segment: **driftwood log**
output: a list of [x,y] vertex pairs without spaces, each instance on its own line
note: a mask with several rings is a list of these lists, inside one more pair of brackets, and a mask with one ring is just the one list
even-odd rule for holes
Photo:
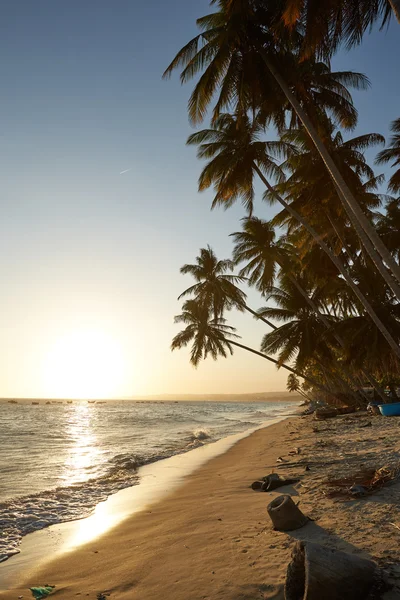
[[322,407],[324,408],[319,408],[315,410],[314,414],[314,418],[317,419],[322,420],[335,417],[339,414],[337,409],[333,407]]
[[377,570],[376,563],[358,556],[327,548],[311,542],[297,542],[292,554],[292,560],[287,569],[285,588],[285,600],[365,600],[376,582]]
[[282,531],[289,531],[297,529],[303,526],[308,522],[308,518],[304,515],[298,507],[293,501],[290,495],[280,495],[268,504],[267,510],[273,524],[275,530]]

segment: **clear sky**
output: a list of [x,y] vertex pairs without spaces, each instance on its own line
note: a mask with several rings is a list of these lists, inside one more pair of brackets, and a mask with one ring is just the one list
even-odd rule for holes
[[[193,148],[184,147],[190,129],[185,111],[190,85],[181,88],[177,76],[165,83],[160,76],[177,50],[196,33],[195,18],[210,11],[205,0],[155,0],[146,3],[133,0],[67,0],[3,0],[0,10],[1,84],[0,177],[0,276],[2,281],[0,303],[0,396],[133,395],[159,393],[230,393],[283,390],[287,376],[261,359],[237,351],[230,360],[207,361],[194,371],[184,350],[171,354],[169,344],[177,330],[172,317],[181,309],[176,296],[191,283],[179,274],[181,264],[193,261],[200,247],[209,243],[221,258],[230,255],[229,233],[238,229],[243,212],[239,205],[227,212],[209,210],[211,194],[198,194],[196,183],[201,168]],[[335,67],[363,71],[372,79],[372,91],[355,95],[360,115],[359,132],[379,131],[386,134],[389,121],[399,116],[400,86],[398,74],[399,26],[394,23],[388,32],[373,33],[360,48],[336,57]],[[245,342],[257,348],[264,330],[248,316],[231,316]],[[257,215],[269,218],[274,210],[260,203]],[[249,304],[257,308],[260,304],[258,297],[250,293]]]

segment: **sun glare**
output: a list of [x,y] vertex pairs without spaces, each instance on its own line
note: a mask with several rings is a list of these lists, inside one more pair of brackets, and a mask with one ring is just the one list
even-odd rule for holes
[[52,348],[45,362],[44,369],[45,387],[49,396],[53,397],[76,398],[109,398],[117,395],[123,381],[124,371],[124,362],[121,349],[115,340],[101,331],[91,331],[72,332],[60,338]]

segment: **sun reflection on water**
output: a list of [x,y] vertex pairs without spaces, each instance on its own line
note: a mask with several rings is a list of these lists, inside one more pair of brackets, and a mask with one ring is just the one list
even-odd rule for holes
[[94,421],[96,417],[96,413],[95,409],[86,403],[81,403],[71,404],[71,413],[68,419],[65,432],[66,436],[69,441],[68,453],[65,460],[62,476],[63,485],[69,486],[75,483],[86,481],[96,475],[96,467],[102,452],[99,446],[97,437],[94,431]]

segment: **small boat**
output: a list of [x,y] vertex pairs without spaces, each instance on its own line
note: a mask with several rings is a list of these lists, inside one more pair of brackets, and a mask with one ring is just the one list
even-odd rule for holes
[[67,403],[67,404],[71,404],[74,402],[72,400],[68,400]]
[[32,405],[38,405],[41,403],[37,402],[32,402]]
[[400,416],[400,402],[395,402],[397,403],[392,403],[382,404],[378,405],[380,412],[383,416]]

